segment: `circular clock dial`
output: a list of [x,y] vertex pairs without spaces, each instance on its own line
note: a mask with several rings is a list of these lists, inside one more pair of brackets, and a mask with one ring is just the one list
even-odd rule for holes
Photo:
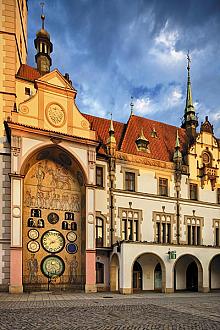
[[28,241],[27,247],[29,251],[33,253],[37,252],[40,248],[40,246],[38,242],[36,241],[30,241],[29,243]]
[[50,230],[46,232],[45,232],[42,237],[42,245],[44,249],[48,252],[52,253],[56,253],[60,252],[63,249],[65,242],[63,235],[59,232],[55,230]]
[[76,233],[72,231],[71,231],[67,233],[66,238],[71,242],[72,242],[76,241],[77,237]]
[[47,256],[42,260],[41,267],[43,274],[48,277],[57,276],[61,276],[63,273],[65,269],[65,265],[63,259],[57,256]]
[[51,224],[55,224],[59,221],[59,217],[58,214],[57,214],[53,212],[49,214],[47,218],[49,223]]
[[37,239],[39,237],[39,233],[38,230],[34,229],[30,229],[32,230],[29,230],[28,235],[29,238],[33,240]]
[[78,248],[78,246],[74,243],[68,243],[66,247],[67,252],[71,254],[75,254],[77,252]]

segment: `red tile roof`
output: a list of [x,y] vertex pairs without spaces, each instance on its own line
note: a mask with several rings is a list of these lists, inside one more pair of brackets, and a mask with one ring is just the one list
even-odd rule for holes
[[[110,120],[94,116],[87,114],[83,114],[83,115],[90,123],[90,127],[91,129],[96,131],[97,137],[101,144],[101,149],[99,150],[101,153],[105,153],[105,148],[103,148],[106,143],[109,136],[109,132]],[[114,122],[115,137],[117,145],[116,146],[117,150],[119,150],[119,146],[124,128],[125,124],[120,122],[114,121],[113,124]]]
[[[129,118],[127,125],[122,123],[114,121],[115,136],[117,144],[117,150],[126,153],[169,162],[170,161],[172,162],[174,151],[176,139],[176,134],[178,129],[180,140],[181,149],[183,150],[185,146],[186,140],[186,134],[185,129],[180,128],[163,123],[151,120],[146,118],[140,117],[134,115]],[[96,130],[98,139],[102,144],[106,143],[108,136],[108,132],[110,120],[105,119],[86,114],[83,114],[89,121],[91,125],[91,129]],[[138,151],[136,145],[135,140],[139,137],[141,133],[142,128],[145,136],[149,141],[149,153],[143,152]],[[154,128],[158,137],[152,137],[151,134]],[[103,153],[105,149],[102,148],[101,153]]]
[[37,69],[25,64],[22,64],[18,71],[17,75],[15,75],[19,78],[24,79],[29,81],[33,81],[37,79],[41,76],[38,70]]

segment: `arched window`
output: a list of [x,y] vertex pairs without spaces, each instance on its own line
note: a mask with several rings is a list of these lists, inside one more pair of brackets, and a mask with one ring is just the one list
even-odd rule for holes
[[96,247],[103,247],[104,243],[104,226],[103,219],[99,217],[97,217],[96,220]]
[[99,262],[96,262],[96,283],[99,284],[104,283],[104,264]]

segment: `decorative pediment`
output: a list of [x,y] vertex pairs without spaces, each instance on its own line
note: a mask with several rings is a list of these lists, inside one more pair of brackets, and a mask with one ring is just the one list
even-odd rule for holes
[[42,83],[45,84],[45,83],[48,84],[55,86],[57,87],[55,88],[63,88],[71,90],[75,92],[77,92],[76,91],[69,81],[59,72],[60,71],[56,69],[44,75],[37,80],[36,81],[36,85],[37,87],[41,85]]

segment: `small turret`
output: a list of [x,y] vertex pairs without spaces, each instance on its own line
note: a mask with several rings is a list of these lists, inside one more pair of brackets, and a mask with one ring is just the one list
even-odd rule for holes
[[174,157],[173,155],[173,160],[175,164],[176,169],[179,169],[181,167],[182,163],[182,154],[180,150],[180,143],[178,131],[177,129],[176,141],[175,148]]
[[187,91],[186,103],[183,121],[182,124],[182,128],[186,128],[187,134],[189,141],[190,141],[196,137],[196,128],[198,125],[198,118],[197,118],[193,104],[192,95],[191,85],[190,76],[190,63],[191,61],[188,52],[187,57],[188,63],[187,68],[188,72]]
[[111,117],[109,129],[109,137],[108,137],[106,145],[107,145],[108,154],[111,156],[114,156],[115,155],[116,147],[116,140],[114,134],[114,128],[112,119],[112,115],[111,113]]
[[143,131],[143,127],[141,130],[141,134],[140,135],[136,140],[135,142],[138,150],[144,152],[150,152],[148,148],[149,142],[148,140],[145,136]]
[[39,72],[43,75],[49,72],[50,72],[50,68],[52,64],[52,61],[50,55],[51,54],[53,50],[53,46],[50,40],[50,36],[48,32],[45,30],[44,26],[45,16],[43,13],[43,5],[45,4],[42,4],[42,12],[41,17],[42,23],[42,27],[36,34],[36,38],[34,41],[35,47],[37,51],[37,53],[35,56],[35,60],[37,64],[37,68]]

